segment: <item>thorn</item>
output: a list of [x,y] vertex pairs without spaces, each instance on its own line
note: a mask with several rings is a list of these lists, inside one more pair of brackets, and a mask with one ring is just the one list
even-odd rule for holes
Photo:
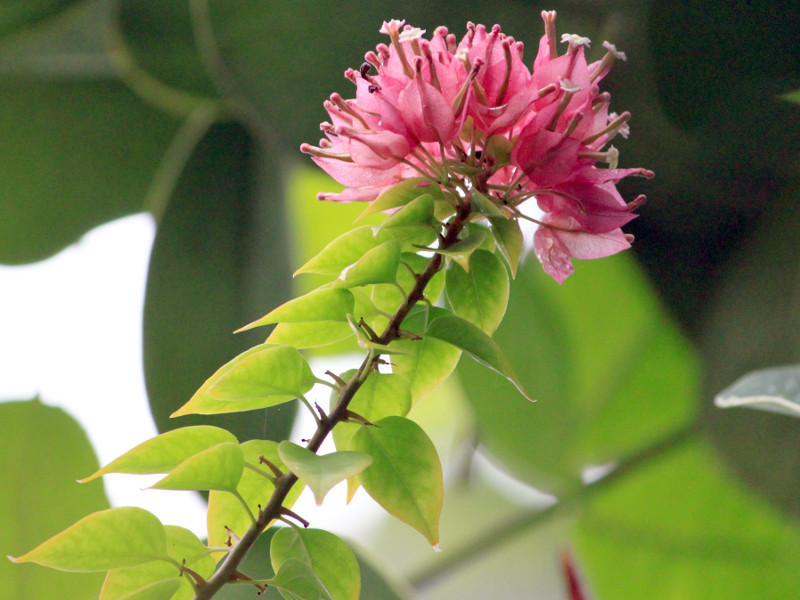
[[325,374],[331,377],[340,387],[344,387],[347,383],[341,378],[337,375],[329,370],[325,372]]
[[273,473],[276,477],[280,477],[285,474],[273,463],[267,459],[263,455],[259,455],[259,463],[267,466]]
[[374,425],[364,417],[356,413],[346,409],[345,416],[345,421],[357,421],[365,425],[370,426]]
[[409,339],[414,341],[418,341],[424,339],[419,335],[399,328],[397,332],[400,339]]
[[[281,514],[292,518],[296,520],[300,523],[306,528],[310,526],[310,523],[289,509],[284,507],[280,507]],[[285,518],[278,517],[287,522]]]
[[226,545],[231,548],[233,545],[238,543],[240,540],[239,536],[231,529],[228,526],[224,526],[227,534]]
[[[237,581],[235,580],[246,581],[254,581],[250,577],[236,570],[231,576],[231,581]],[[266,592],[268,586],[263,584],[259,584],[253,583],[253,585],[258,591],[258,595],[261,595]]]
[[362,317],[359,322],[359,327],[365,330],[370,339],[371,342],[376,343],[379,337],[367,324]]
[[315,403],[315,407],[317,410],[320,416],[320,418],[323,423],[327,421],[328,417],[324,411],[321,407],[316,401]]

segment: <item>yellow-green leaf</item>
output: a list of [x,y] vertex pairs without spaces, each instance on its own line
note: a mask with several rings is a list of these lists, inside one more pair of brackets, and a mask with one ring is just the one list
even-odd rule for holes
[[372,457],[373,463],[357,476],[367,493],[391,514],[422,533],[434,547],[439,543],[439,521],[444,495],[441,465],[434,445],[419,425],[408,419],[400,417],[388,417],[378,421],[372,426],[363,426],[352,438],[350,447]]
[[345,289],[327,288],[321,288],[289,301],[275,309],[263,317],[239,329],[236,333],[272,323],[331,321],[341,321],[346,322],[346,315],[351,314],[354,308],[354,299],[352,293]]
[[354,263],[343,270],[339,278],[335,281],[334,285],[340,287],[354,287],[378,283],[390,283],[394,281],[400,263],[401,245],[398,240],[389,240],[369,250]]
[[[253,514],[257,514],[259,507],[265,507],[274,490],[271,470],[259,461],[261,456],[283,471],[287,470],[277,452],[277,442],[269,440],[250,440],[240,445],[246,463],[259,469],[261,473],[246,467],[237,487],[237,492]],[[242,536],[251,524],[250,516],[236,497],[230,493],[212,490],[209,495],[209,503],[207,521],[210,546],[223,546],[227,538],[226,527],[231,529],[237,536]],[[282,505],[290,509],[302,491],[303,486],[296,484],[290,491]]]
[[311,451],[285,440],[278,445],[278,452],[284,464],[288,466],[301,480],[309,486],[314,494],[317,504],[321,505],[326,494],[333,486],[347,478],[358,474],[372,463],[371,457],[359,452],[346,451],[336,452],[325,455],[318,455]]
[[238,442],[224,442],[199,453],[185,460],[162,479],[152,486],[153,489],[189,490],[215,490],[235,492],[244,468],[244,458]]
[[315,384],[315,379],[306,361],[296,348],[273,344],[262,344],[246,351],[230,361],[211,376],[186,404],[171,415],[175,417],[186,414],[210,414],[254,410],[287,402],[307,392]]
[[446,272],[446,291],[448,300],[457,316],[464,318],[477,326],[490,335],[496,330],[505,313],[509,296],[509,280],[507,272],[501,261],[494,254],[484,250],[476,250],[469,259],[470,267],[468,272],[456,264],[451,263]]
[[44,542],[29,552],[17,558],[10,557],[12,561],[20,563],[31,562],[62,570],[79,572],[100,571],[142,564],[156,560],[169,560],[164,526],[153,514],[143,509],[134,507],[120,507],[97,512],[87,516],[57,535]]
[[144,442],[113,461],[90,476],[81,480],[81,484],[108,473],[150,474],[159,473],[167,473],[188,458],[204,450],[223,442],[237,442],[236,437],[227,430],[212,426],[203,425],[176,429],[165,433]]
[[359,260],[366,253],[380,243],[375,239],[372,226],[362,226],[349,231],[330,242],[322,251],[296,271],[295,275],[306,273],[314,273],[326,275],[337,275],[345,268]]
[[285,562],[293,559],[307,564],[312,570],[335,600],[358,600],[361,590],[359,565],[352,551],[341,539],[328,531],[317,529],[302,529],[294,527],[286,527],[278,530],[272,539],[270,549],[271,562],[274,570],[278,573]]

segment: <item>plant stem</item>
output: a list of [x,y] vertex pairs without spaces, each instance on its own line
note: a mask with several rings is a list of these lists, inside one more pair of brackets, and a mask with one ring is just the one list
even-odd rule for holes
[[457,569],[462,568],[472,560],[484,556],[493,549],[520,534],[526,532],[571,509],[649,463],[682,446],[696,437],[702,428],[699,418],[686,426],[645,448],[636,454],[621,461],[614,470],[594,482],[580,487],[543,509],[532,511],[526,510],[511,516],[504,522],[492,528],[490,533],[483,532],[444,555],[441,559],[411,575],[408,580],[416,590],[422,590],[431,586],[438,580]]
[[[244,534],[223,560],[218,569],[203,585],[199,585],[194,600],[210,600],[226,584],[236,579],[239,565],[260,535],[270,523],[286,514],[283,504],[287,495],[298,479],[294,473],[288,471],[276,479],[273,493],[267,504],[259,513],[255,522]],[[316,453],[335,425],[348,418],[348,405],[370,374],[377,369],[380,352],[371,349],[353,377],[340,389],[334,408],[326,418],[320,419],[315,432],[308,442],[306,448]],[[382,345],[387,345],[400,337],[400,325],[416,303],[423,299],[424,290],[435,274],[443,267],[443,256],[436,252],[418,277],[410,293],[391,318],[384,331],[375,341]],[[468,201],[460,205],[455,216],[447,225],[441,244],[443,250],[455,243],[470,217],[471,208]]]

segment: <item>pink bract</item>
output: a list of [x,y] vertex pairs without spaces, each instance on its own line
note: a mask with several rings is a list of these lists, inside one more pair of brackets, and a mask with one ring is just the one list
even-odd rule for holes
[[[617,169],[618,151],[608,143],[618,134],[627,137],[630,113],[615,114],[609,110],[610,95],[598,87],[616,59],[626,59],[612,44],[604,43],[606,54],[597,62],[587,63],[585,52],[589,39],[564,33],[565,54],[558,55],[554,11],[541,13],[546,27],[531,70],[523,62],[523,44],[502,33],[498,25],[490,28],[470,23],[461,41],[441,26],[426,40],[424,32],[395,19],[384,23],[380,31],[389,36],[389,42],[368,53],[360,70],[348,69],[344,75],[356,85],[356,98],[347,100],[334,93],[325,104],[331,121],[320,126],[326,136],[315,146],[303,143],[301,150],[311,155],[314,162],[347,188],[342,193],[318,195],[322,200],[372,202],[386,190],[407,179],[422,177],[463,199],[479,191],[510,217],[534,220],[539,226],[534,237],[534,249],[546,272],[561,284],[573,271],[571,259],[594,259],[614,254],[629,247],[633,237],[622,232],[621,227],[637,216],[631,212],[644,202],[643,195],[626,204],[615,187],[619,180],[632,175],[652,178],[652,172],[641,168]],[[533,201],[544,215],[535,220],[519,209],[526,201]]]

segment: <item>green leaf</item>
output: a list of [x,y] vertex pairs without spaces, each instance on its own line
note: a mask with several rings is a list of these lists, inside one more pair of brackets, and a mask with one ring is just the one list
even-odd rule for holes
[[339,278],[333,284],[340,287],[354,287],[378,283],[390,283],[394,281],[400,263],[401,245],[397,240],[389,240],[369,250],[356,262],[343,270]]
[[53,81],[4,75],[0,90],[4,99],[0,135],[5,142],[0,149],[0,175],[3,181],[3,193],[0,199],[0,262],[16,264],[44,259],[76,241],[87,231],[103,223],[144,210],[149,187],[165,152],[178,127],[178,123],[146,106],[120,83],[109,81]]
[[142,443],[89,476],[79,481],[85,483],[108,473],[149,474],[160,473],[167,473],[189,457],[223,442],[237,442],[235,436],[226,430],[211,426],[193,426],[170,431]]
[[342,481],[361,472],[372,463],[371,457],[359,452],[343,451],[322,455],[318,455],[311,451],[285,440],[278,445],[278,452],[284,464],[288,466],[298,477],[312,489],[317,504],[321,505],[325,496],[333,486]]
[[[250,440],[240,445],[246,464],[259,468],[263,473],[257,472],[250,468],[245,468],[237,488],[237,493],[247,505],[254,515],[267,504],[274,490],[271,470],[259,460],[262,456],[284,472],[288,469],[283,463],[277,451],[277,442],[269,440]],[[225,492],[211,491],[209,495],[208,520],[209,546],[223,547],[228,537],[226,526],[241,538],[252,523],[249,515],[240,502],[234,495]],[[288,494],[283,504],[287,509],[292,506],[303,490],[303,485],[295,484]],[[264,477],[264,472],[270,477]]]
[[156,517],[146,510],[134,507],[123,507],[109,509],[91,514],[27,553],[11,560],[18,563],[31,562],[57,569],[80,572],[100,571],[141,564],[155,560],[169,560],[164,527]]
[[467,271],[469,270],[469,261],[470,255],[484,243],[486,236],[485,231],[479,231],[458,241],[447,248],[437,249],[433,251],[448,257],[459,264]]
[[333,600],[333,598],[322,582],[307,563],[296,559],[288,559],[281,566],[276,576],[271,580],[270,585],[277,587],[286,600]]
[[244,458],[238,442],[223,442],[198,453],[182,462],[165,477],[152,486],[153,489],[189,490],[217,490],[235,493],[244,468]]
[[495,255],[483,250],[477,250],[470,258],[470,267],[468,272],[455,264],[449,265],[446,274],[446,288],[448,300],[456,315],[476,325],[489,335],[493,334],[505,313],[509,295],[509,282],[506,269]]
[[379,245],[373,234],[373,228],[369,226],[363,226],[351,230],[343,234],[332,241],[318,254],[295,272],[295,276],[304,273],[314,273],[326,275],[338,275],[342,270],[358,261],[370,250]]
[[388,229],[410,225],[430,225],[434,214],[434,204],[433,197],[429,194],[424,193],[392,214],[388,216],[382,225],[377,228],[378,232]]
[[102,575],[66,573],[33,565],[16,565],[5,559],[4,554],[23,554],[33,543],[64,529],[89,513],[107,508],[109,504],[100,481],[81,486],[75,483],[76,478],[99,467],[91,443],[78,423],[61,409],[34,401],[0,402],[0,416],[3,444],[0,454],[0,471],[9,484],[0,486],[0,547],[4,551],[0,558],[0,598],[68,598],[72,600],[95,600],[103,580]]
[[257,409],[284,403],[304,394],[314,386],[315,379],[306,361],[295,348],[270,344],[262,344],[246,351],[222,367],[208,379],[187,403],[171,416],[179,416],[193,413],[208,414],[236,411],[244,411]]
[[598,598],[625,598],[631,600],[679,598],[683,600],[706,600],[710,598],[792,598],[800,585],[800,528],[796,522],[764,502],[736,480],[720,463],[715,450],[707,442],[695,440],[659,457],[644,468],[637,469],[583,504],[574,539],[577,552]]
[[[348,409],[371,422],[390,416],[406,416],[411,409],[411,392],[406,379],[400,375],[379,373],[371,373],[348,404]],[[341,422],[333,429],[333,438],[338,450],[349,450],[349,441],[361,425],[354,422]],[[355,374],[354,370],[341,376],[346,381]],[[331,395],[332,403],[337,396],[334,390]]]
[[358,217],[357,221],[370,215],[400,207],[405,207],[421,197],[427,195],[433,200],[443,199],[443,195],[439,187],[431,184],[429,180],[422,178],[409,178],[383,192],[375,201],[371,202]]
[[372,426],[363,426],[352,438],[350,447],[373,457],[373,463],[359,475],[360,482],[369,495],[391,514],[423,534],[435,548],[439,543],[439,521],[444,495],[441,465],[434,445],[419,425],[404,417],[388,417],[378,421]]
[[213,125],[189,159],[158,225],[150,261],[144,312],[144,364],[148,395],[155,422],[160,431],[188,425],[213,424],[231,431],[240,440],[263,438],[283,439],[289,434],[296,409],[294,405],[268,410],[266,420],[243,414],[217,414],[213,416],[188,416],[178,422],[168,417],[197,391],[208,375],[248,348],[263,341],[263,334],[251,331],[234,337],[230,332],[263,314],[267,307],[277,306],[291,297],[291,272],[286,248],[288,240],[281,175],[272,156],[259,146],[239,124]]
[[[176,565],[184,565],[203,577],[208,578],[215,570],[215,562],[208,549],[191,531],[178,526],[166,525],[168,555],[174,560],[175,564],[160,561],[156,561],[133,567],[120,568],[109,571],[104,583],[99,600],[130,600],[134,599],[145,600],[156,599],[191,600],[194,596],[194,591],[187,577],[181,577]],[[173,590],[169,595],[167,590]]]
[[582,473],[588,465],[607,464],[634,453],[694,418],[698,389],[698,364],[691,347],[663,310],[648,283],[631,256],[619,256],[597,261],[581,262],[567,284],[559,287],[543,271],[536,260],[524,263],[512,288],[508,310],[494,337],[512,363],[526,389],[539,400],[536,405],[521,404],[513,386],[494,373],[465,364],[457,370],[466,396],[475,413],[482,442],[493,456],[519,478],[540,489],[561,493],[582,485]]
[[305,323],[279,323],[267,339],[267,343],[272,343],[290,346],[300,349],[315,348],[332,344],[346,339],[354,335],[348,323],[344,323],[337,321],[316,321]]
[[505,217],[489,217],[492,233],[498,248],[508,264],[513,278],[516,278],[519,262],[522,255],[524,244],[524,238],[517,219],[512,219]]
[[[393,372],[405,378],[412,392],[412,403],[415,403],[434,389],[451,374],[458,364],[462,352],[456,347],[428,335],[419,340],[400,339],[390,344],[396,351],[405,353],[392,357]],[[424,333],[430,321],[438,316],[449,314],[449,312],[437,307],[421,307],[412,311],[402,324],[403,329],[419,335]]]
[[800,417],[800,366],[795,365],[759,370],[749,373],[715,396],[715,405],[721,408],[725,408],[741,406]]
[[345,289],[322,288],[290,301],[275,309],[263,317],[239,329],[236,333],[260,326],[275,323],[288,322],[331,321],[347,322],[347,315],[353,312],[355,302],[352,293]]
[[496,342],[480,329],[471,323],[457,316],[442,316],[433,320],[425,331],[425,335],[444,341],[468,353],[479,362],[502,375],[515,385],[519,392],[528,399],[533,400],[525,390],[511,363]]
[[328,591],[334,600],[358,600],[360,593],[360,569],[355,556],[348,546],[334,534],[320,529],[301,529],[293,527],[280,528],[273,537],[270,549],[271,562],[274,570],[279,572],[281,567],[286,561],[294,559],[306,563],[313,571]]

